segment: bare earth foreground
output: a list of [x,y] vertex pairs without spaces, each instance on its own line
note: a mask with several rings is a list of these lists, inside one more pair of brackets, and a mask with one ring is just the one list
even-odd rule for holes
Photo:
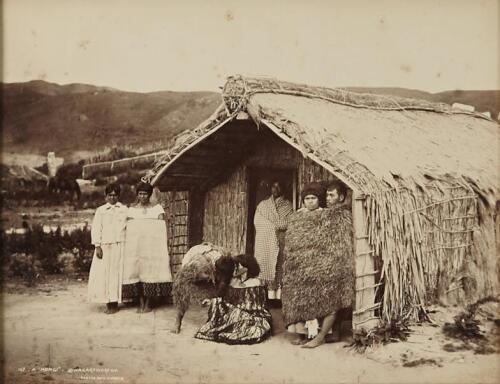
[[[428,326],[416,327],[408,342],[391,344],[370,349],[362,355],[346,347],[347,343],[326,344],[314,350],[305,350],[289,344],[281,322],[281,312],[273,311],[275,334],[272,338],[260,344],[251,346],[232,346],[194,339],[193,334],[206,318],[206,308],[192,307],[186,316],[181,334],[175,335],[169,332],[175,313],[173,306],[163,306],[150,313],[138,315],[133,308],[124,308],[115,315],[104,315],[100,306],[86,304],[86,282],[59,281],[40,285],[37,289],[13,289],[8,286],[3,298],[5,383],[41,383],[45,382],[84,383],[112,382],[123,383],[496,383],[500,382],[499,354],[475,355],[471,351],[445,352],[441,346],[447,342],[438,328]],[[422,358],[428,359],[427,363],[413,367],[404,367],[401,361],[417,361]],[[443,311],[442,317],[450,315]]]

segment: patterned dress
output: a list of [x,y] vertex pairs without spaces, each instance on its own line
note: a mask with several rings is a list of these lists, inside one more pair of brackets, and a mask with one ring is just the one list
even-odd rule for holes
[[164,220],[158,220],[158,216],[165,212],[160,204],[150,207],[144,207],[138,206],[129,208],[125,240],[123,284],[122,296],[126,299],[130,299],[140,295],[147,297],[169,296],[171,288],[172,278],[167,242],[166,225]]
[[245,287],[239,288],[230,286],[227,293],[223,299],[219,297],[211,299],[208,314],[208,320],[199,330],[195,336],[196,338],[229,344],[253,344],[261,342],[270,336],[271,328],[271,314],[266,308],[266,287],[259,285],[255,286]]
[[281,299],[282,258],[285,233],[289,216],[293,211],[291,203],[282,197],[276,199],[272,196],[258,203],[254,218],[255,232],[255,257],[259,264],[261,271],[259,278],[264,281],[268,289],[268,294],[270,299]]

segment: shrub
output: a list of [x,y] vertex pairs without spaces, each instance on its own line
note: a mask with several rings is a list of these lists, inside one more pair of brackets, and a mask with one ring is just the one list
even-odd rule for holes
[[13,254],[21,254],[32,255],[39,264],[42,270],[47,273],[61,273],[62,266],[58,259],[58,254],[62,251],[61,242],[62,239],[60,227],[55,231],[48,233],[44,233],[42,225],[36,224],[24,234],[12,234],[8,235],[4,234],[4,239],[3,256],[8,258]]
[[85,227],[77,229],[71,232],[65,232],[62,239],[62,245],[64,250],[71,252],[74,256],[73,266],[76,271],[82,273],[88,273],[89,271],[93,255],[93,251],[94,247],[91,243],[91,235],[90,230],[86,225]]
[[40,262],[32,255],[28,255],[24,253],[13,253],[9,258],[5,266],[5,271],[7,276],[16,277],[21,277],[29,286],[33,286],[35,283],[37,278],[40,276],[41,268]]
[[31,253],[40,261],[43,271],[49,274],[60,274],[63,270],[63,263],[58,258],[59,253],[62,251],[62,239],[60,226],[56,231],[52,231],[49,233],[44,233],[41,225],[37,225],[32,228]]
[[42,272],[46,274],[59,274],[65,272],[89,273],[94,248],[91,242],[90,228],[86,226],[71,232],[62,232],[60,228],[45,234],[41,225],[35,225],[24,234],[7,234],[3,231],[1,235],[2,245],[2,258],[5,276],[18,276],[26,280],[29,285],[33,285],[36,279]]

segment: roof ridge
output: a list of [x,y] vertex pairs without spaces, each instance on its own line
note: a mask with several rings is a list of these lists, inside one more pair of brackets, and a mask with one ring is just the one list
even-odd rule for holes
[[421,99],[357,92],[340,88],[332,88],[313,86],[283,81],[267,77],[247,77],[240,75],[228,76],[222,91],[222,98],[229,112],[244,109],[250,97],[259,93],[270,93],[315,98],[356,108],[380,110],[391,110],[396,111],[417,110],[449,114],[463,114],[490,120],[491,119],[479,113],[453,109],[450,104],[433,102]]

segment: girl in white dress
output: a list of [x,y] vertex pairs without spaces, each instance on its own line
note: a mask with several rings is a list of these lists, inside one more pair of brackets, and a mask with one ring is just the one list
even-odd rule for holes
[[153,189],[151,185],[142,182],[136,187],[137,203],[128,209],[125,243],[124,260],[123,293],[123,297],[127,299],[139,298],[139,313],[151,311],[150,302],[152,298],[167,297],[170,292],[172,280],[167,242],[167,235],[164,210],[160,204],[152,205],[150,199]]
[[95,249],[89,275],[88,290],[88,298],[90,302],[106,304],[106,308],[105,313],[110,314],[115,313],[118,309],[118,305],[122,300],[122,291],[123,251],[126,218],[127,216],[127,207],[118,201],[121,190],[119,184],[110,184],[105,188],[106,204],[97,208],[93,221],[91,231],[91,239]]

